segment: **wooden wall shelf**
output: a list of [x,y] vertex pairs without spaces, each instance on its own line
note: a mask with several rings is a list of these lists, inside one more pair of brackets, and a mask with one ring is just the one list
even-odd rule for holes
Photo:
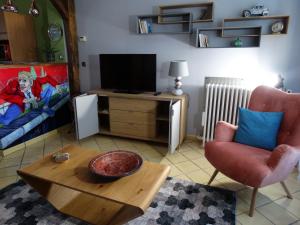
[[[148,15],[143,15],[137,16],[137,33],[140,34],[188,34],[192,32],[192,27],[191,23],[192,19],[192,14],[190,13],[174,13],[170,14],[166,14]],[[161,23],[159,23],[159,18],[164,18],[165,22]]]
[[257,16],[247,17],[231,18],[226,18],[223,20],[228,22],[231,21],[239,21],[256,20],[264,20],[281,19],[289,19],[289,16],[284,15],[281,15],[277,16]]
[[260,37],[261,35],[261,27],[222,27],[222,31],[221,36],[223,38],[228,38],[245,37]]
[[[165,5],[159,6],[159,12],[160,14],[171,13],[186,12],[187,10],[191,13],[192,13],[194,18],[191,23],[213,22],[213,11],[214,3],[212,2],[208,2],[206,3],[197,3],[185,4],[169,5]],[[159,17],[159,23],[169,23],[165,21],[163,17]]]
[[[261,27],[216,27],[214,28],[199,28],[194,32],[193,36],[193,45],[197,48],[241,48],[260,47],[261,34],[260,36],[261,31]],[[208,46],[201,46],[200,41],[199,34],[205,34],[208,38]],[[244,46],[240,47],[234,47],[233,44],[234,40],[239,37],[242,41]]]
[[[159,14],[155,15],[147,15],[137,16],[137,34],[188,34],[192,33],[191,40],[192,45],[198,48],[238,48],[233,46],[232,44],[235,39],[239,37],[243,41],[243,46],[239,48],[260,47],[261,36],[266,35],[284,35],[288,34],[289,21],[290,17],[286,15],[258,16],[249,17],[229,18],[223,19],[221,27],[208,27],[204,28],[198,24],[196,29],[193,28],[194,24],[199,23],[204,23],[213,22],[214,12],[214,2],[207,2],[205,3],[175,4],[176,5],[162,5],[158,7]],[[208,47],[200,47],[199,42],[199,36],[200,32],[204,34],[208,37],[210,44]],[[279,33],[273,33],[271,27],[276,22],[282,22],[284,26],[283,30]],[[146,32],[141,27],[141,21],[146,21],[147,24],[150,24],[150,33],[147,29]]]
[[258,21],[261,27],[262,25],[262,34],[260,35],[274,35],[271,30],[271,28],[272,24],[279,21],[283,23],[284,24],[284,28],[282,32],[279,34],[275,34],[278,35],[284,35],[288,33],[289,21],[290,17],[285,15],[280,15],[276,16],[258,16],[250,17],[230,18],[225,18],[223,21],[223,27],[232,26],[254,26],[258,25]]

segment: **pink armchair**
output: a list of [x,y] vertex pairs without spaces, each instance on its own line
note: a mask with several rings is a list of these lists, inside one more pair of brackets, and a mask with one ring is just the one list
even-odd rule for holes
[[278,145],[272,152],[266,150],[253,147],[233,142],[233,140],[237,127],[222,121],[217,123],[214,141],[210,142],[205,145],[205,155],[208,160],[216,169],[208,184],[209,186],[218,173],[221,172],[232,179],[248,186],[253,187],[253,191],[250,209],[249,216],[253,216],[255,205],[256,195],[259,188],[279,182],[287,194],[288,199],[292,197],[284,182],[284,181],[293,170],[300,158],[300,94],[288,94],[277,89],[264,86],[260,86],[253,91],[248,108],[255,111],[278,112],[284,112],[284,116],[277,139]]

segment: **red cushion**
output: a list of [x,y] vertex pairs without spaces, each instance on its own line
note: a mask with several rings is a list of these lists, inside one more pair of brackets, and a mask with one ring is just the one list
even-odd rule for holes
[[252,187],[259,187],[262,181],[267,175],[271,173],[270,169],[265,162],[270,158],[271,152],[261,149],[232,142],[219,142],[213,141],[206,144],[205,149],[205,155],[209,162],[221,172],[227,176],[239,182]]

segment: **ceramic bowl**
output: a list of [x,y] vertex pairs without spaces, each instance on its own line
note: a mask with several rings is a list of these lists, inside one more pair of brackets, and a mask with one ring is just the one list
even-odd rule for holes
[[90,161],[89,166],[90,171],[95,174],[105,178],[120,178],[126,176],[128,176],[134,173],[142,166],[143,160],[139,155],[133,152],[132,152],[120,150],[116,151],[112,151],[98,155]]

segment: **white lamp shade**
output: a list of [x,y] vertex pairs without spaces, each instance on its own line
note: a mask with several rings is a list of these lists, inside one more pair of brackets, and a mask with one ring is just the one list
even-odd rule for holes
[[177,60],[175,61],[171,61],[169,71],[169,76],[174,77],[185,77],[189,76],[189,73],[188,64],[186,60]]

